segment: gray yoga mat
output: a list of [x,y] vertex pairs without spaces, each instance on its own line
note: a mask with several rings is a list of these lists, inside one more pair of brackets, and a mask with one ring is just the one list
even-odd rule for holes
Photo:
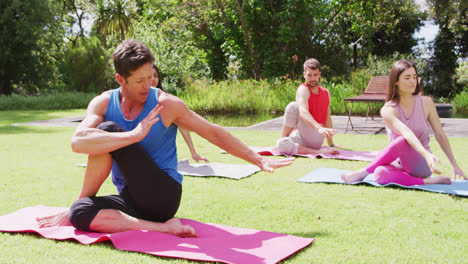
[[260,168],[254,165],[225,164],[219,163],[198,163],[190,164],[188,160],[186,159],[178,162],[177,170],[182,174],[187,176],[191,176],[210,177],[208,176],[224,177],[234,179],[240,179],[251,175],[261,170]]
[[[385,185],[378,184],[374,179],[374,175],[370,173],[364,180],[359,182],[351,183],[352,185],[359,184],[367,184],[372,185],[378,187],[399,187],[409,189],[422,190],[432,192],[450,194],[460,196],[468,197],[468,180],[457,180],[453,182],[449,185],[443,184],[435,184],[421,185],[405,186],[398,184],[394,183],[390,183]],[[297,180],[298,182],[309,183],[335,183],[346,184],[339,175],[352,172],[349,170],[343,170],[332,168],[326,168],[320,167],[310,172],[303,177]]]
[[[254,165],[225,164],[219,163],[198,163],[190,164],[188,160],[185,159],[178,162],[177,170],[182,174],[186,176],[207,177],[223,177],[233,179],[240,179],[251,175],[261,170],[260,168]],[[86,163],[79,163],[81,164],[76,164],[77,166],[86,167]]]

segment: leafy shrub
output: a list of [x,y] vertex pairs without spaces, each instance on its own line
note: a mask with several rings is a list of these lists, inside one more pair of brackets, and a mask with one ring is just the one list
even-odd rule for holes
[[456,82],[460,87],[463,90],[468,90],[468,61],[467,61],[463,63],[456,69]]
[[463,91],[455,96],[452,101],[453,108],[455,112],[464,113],[468,113],[468,93],[467,91]]
[[[194,80],[188,81],[186,87],[178,96],[185,101],[189,108],[200,113],[263,113],[268,112],[283,113],[285,108],[290,101],[295,101],[296,90],[302,81],[277,78],[275,79],[257,81],[252,79],[247,80],[231,81],[233,80],[217,82],[206,79]],[[342,115],[346,114],[344,103],[344,98],[357,95],[350,83],[345,82],[338,84],[333,83],[323,80],[321,85],[330,90],[331,100],[331,111],[333,115]],[[353,113],[360,114],[364,114],[367,109],[367,105],[363,104],[356,104],[353,109]]]
[[64,55],[63,69],[66,82],[73,89],[67,89],[82,92],[101,92],[115,87],[118,85],[115,79],[114,70],[111,64],[111,54],[103,48],[101,41],[96,37],[91,37],[89,38],[81,38],[76,46],[72,46],[71,43]]
[[63,92],[62,92],[60,93],[56,93],[44,94],[33,96],[29,96],[19,95],[15,94],[6,96],[7,95],[0,95],[0,111],[11,110],[47,110],[80,109],[86,108],[88,104],[93,97],[97,95],[96,93]]

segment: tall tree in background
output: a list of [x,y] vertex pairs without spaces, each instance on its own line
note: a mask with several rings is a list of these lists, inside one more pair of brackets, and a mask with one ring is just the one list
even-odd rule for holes
[[57,9],[54,9],[54,3],[48,0],[1,0],[0,6],[0,94],[12,94],[15,84],[24,84],[30,86],[37,86],[41,80],[46,78],[41,78],[41,74],[47,76],[49,68],[55,66],[51,62],[52,56],[51,52],[62,43],[63,30],[61,28],[60,21],[55,20],[54,14],[61,12]]
[[214,78],[224,78],[224,73],[220,72],[220,61],[224,61],[223,65],[227,65],[231,58],[240,60],[244,77],[257,79],[284,76],[292,77],[300,70],[302,61],[310,57],[316,57],[325,65],[324,71],[333,75],[342,75],[348,72],[347,66],[352,61],[355,67],[365,62],[368,54],[376,54],[382,56],[390,55],[397,51],[401,53],[409,53],[418,42],[411,36],[422,24],[426,14],[419,10],[412,0],[381,1],[377,0],[333,0],[329,1],[313,0],[278,1],[266,0],[249,1],[241,0],[207,0],[197,1],[179,0],[182,15],[196,33],[198,46],[206,50]]
[[177,94],[182,88],[185,80],[190,79],[201,79],[209,77],[209,68],[206,62],[206,52],[197,47],[194,42],[193,31],[187,26],[193,22],[181,18],[180,14],[181,9],[177,2],[173,0],[148,0],[143,8],[143,14],[140,22],[135,26],[134,31],[128,36],[140,40],[152,49],[153,54],[155,57],[155,63],[158,67],[164,81],[164,89],[170,93]]
[[417,45],[417,40],[412,36],[422,25],[427,16],[427,14],[419,10],[417,5],[411,0],[398,0],[392,1],[370,0],[366,1],[358,0],[354,0],[349,2],[343,9],[342,13],[336,18],[336,22],[331,30],[340,35],[339,40],[344,42],[343,50],[347,50],[351,54],[353,70],[364,64],[369,54],[380,56],[390,56],[396,52],[404,54],[408,54],[412,52],[412,48]]
[[115,36],[118,42],[124,41],[127,33],[132,31],[137,20],[138,14],[137,15],[138,8],[136,0],[89,0],[86,4],[85,8],[94,18],[94,24],[100,36],[101,41],[106,49],[108,45],[107,40],[107,36]]
[[88,2],[86,2],[85,7],[86,11],[89,12],[94,19],[94,26],[96,29],[100,37],[102,43],[105,49],[107,49],[107,41],[106,37],[105,30],[107,23],[107,7],[104,0],[92,0]]
[[[65,36],[75,46],[78,40],[85,37],[84,26],[84,20],[88,18],[86,13],[84,9],[85,1],[83,0],[62,0],[64,1],[57,0],[53,0],[60,5],[63,10],[60,15],[64,25],[62,26],[66,29]],[[74,32],[74,26],[78,26],[78,32]]]
[[185,8],[186,21],[194,21],[192,30],[198,34],[197,42],[201,48],[209,48],[215,45],[216,50],[207,50],[209,62],[213,72],[214,78],[223,78],[225,73],[219,72],[219,61],[224,61],[225,66],[232,59],[241,61],[241,67],[245,77],[254,78],[284,76],[295,71],[296,62],[307,56],[304,52],[304,48],[308,47],[315,31],[321,30],[325,24],[327,12],[322,12],[328,3],[317,0],[278,1],[266,0],[252,1],[236,0],[207,0],[195,2],[184,0],[179,0]]
[[[431,81],[432,86],[430,90],[433,95],[444,97],[449,97],[453,96],[457,93],[455,83],[455,72],[457,65],[457,58],[467,55],[466,29],[468,29],[468,25],[466,19],[467,6],[466,1],[458,0],[427,0],[430,8],[432,17],[434,21],[439,27],[439,32],[434,42],[434,53],[431,59],[432,72]],[[460,12],[464,10],[464,14]]]
[[105,33],[116,36],[119,42],[125,40],[125,37],[128,32],[132,31],[134,24],[138,21],[136,20],[137,14],[137,8],[135,0],[109,0],[107,8],[107,23],[105,29]]

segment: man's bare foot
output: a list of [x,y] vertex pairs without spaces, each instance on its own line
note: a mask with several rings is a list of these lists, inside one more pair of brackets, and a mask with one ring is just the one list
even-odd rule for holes
[[362,170],[355,171],[351,173],[347,174],[343,174],[341,175],[341,179],[346,183],[352,183],[356,182],[361,181],[369,174],[365,169],[360,169]]
[[428,177],[423,179],[425,185],[426,184],[450,184],[452,183],[450,178],[448,177],[438,176],[436,177]]
[[168,229],[166,233],[174,235],[181,237],[197,237],[196,232],[194,228],[188,225],[183,225],[180,219],[178,218],[173,218],[169,220],[164,223],[166,224]]
[[36,220],[40,228],[43,228],[57,226],[71,226],[71,224],[69,220],[69,212],[67,209],[67,211],[59,213],[55,215],[43,217],[40,217],[36,218]]

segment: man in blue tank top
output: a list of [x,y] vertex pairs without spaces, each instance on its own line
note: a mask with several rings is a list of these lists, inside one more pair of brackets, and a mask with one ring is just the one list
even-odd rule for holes
[[[220,126],[210,123],[191,110],[178,98],[151,86],[154,57],[145,45],[135,40],[126,40],[114,50],[113,56],[116,78],[121,87],[101,94],[93,99],[88,106],[87,114],[76,130],[72,138],[72,151],[89,155],[81,193],[68,212],[49,217],[38,219],[41,227],[71,224],[81,230],[89,230],[108,233],[121,232],[129,230],[149,230],[163,232],[184,237],[195,237],[197,232],[190,226],[184,225],[179,219],[174,217],[179,207],[182,191],[182,175],[177,172],[176,132],[178,126],[197,133],[212,143],[234,155],[260,167],[262,170],[272,172],[276,168],[289,165],[293,162],[293,158],[273,160],[262,157],[250,149]],[[120,194],[115,195],[96,197],[97,192],[112,170],[112,181]]]

